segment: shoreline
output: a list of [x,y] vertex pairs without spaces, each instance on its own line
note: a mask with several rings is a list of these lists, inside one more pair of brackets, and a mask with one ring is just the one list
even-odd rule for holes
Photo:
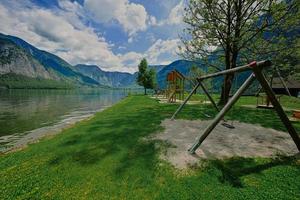
[[48,126],[41,127],[24,133],[22,135],[18,135],[14,134],[12,135],[4,136],[0,138],[0,142],[4,142],[5,141],[1,141],[2,138],[15,138],[15,140],[13,140],[3,145],[4,146],[0,148],[0,154],[8,154],[25,149],[26,148],[31,144],[37,143],[41,140],[47,138],[51,138],[61,133],[65,130],[71,128],[78,123],[87,120],[92,119],[95,115],[96,114],[103,111],[108,108],[113,106],[115,104],[112,104],[96,111],[90,114],[87,114],[79,116],[75,116],[63,119],[60,121],[52,125]]

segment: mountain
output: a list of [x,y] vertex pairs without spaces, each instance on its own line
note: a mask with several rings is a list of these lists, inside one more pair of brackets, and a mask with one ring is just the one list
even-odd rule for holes
[[148,65],[149,69],[154,69],[157,73],[163,69],[166,65],[149,65],[149,67]]
[[10,73],[21,74],[27,77],[33,78],[37,78],[52,79],[59,80],[59,77],[44,68],[44,66],[42,65],[30,55],[23,49],[19,47],[11,41],[6,39],[1,39],[0,37],[0,74],[6,74]]
[[[132,74],[124,72],[114,72],[104,71],[99,67],[95,65],[89,65],[79,64],[73,67],[76,69],[76,70],[84,75],[89,77],[95,80],[100,83],[100,84],[105,85],[112,87],[140,87],[136,84],[137,72],[133,74]],[[157,73],[163,69],[166,65],[149,65],[148,68],[150,69],[154,69]]]
[[43,65],[42,65],[23,49],[17,46],[16,44],[9,40],[0,38],[0,88],[46,88],[50,89],[57,88],[71,88],[72,85],[60,79],[53,71],[45,69]]
[[97,66],[95,65],[88,65],[80,64],[73,67],[78,71],[78,72],[95,80],[102,85],[104,85],[112,87],[136,87],[136,81],[137,73],[133,74],[122,72],[112,72],[104,71]]
[[57,56],[48,52],[40,50],[21,39],[13,36],[5,35],[0,33],[1,49],[1,60],[3,60],[7,63],[1,63],[1,74],[10,73],[32,78],[41,78],[54,80],[68,83],[72,85],[81,86],[85,85],[90,86],[99,86],[98,82],[76,71],[73,66]]
[[[137,87],[136,80],[137,76],[137,72],[133,74],[121,72],[110,72],[104,71],[99,67],[95,65],[88,65],[80,64],[73,67],[79,72],[97,81],[103,85],[107,85],[111,87]],[[166,77],[169,72],[175,69],[179,71],[186,76],[188,76],[189,72],[191,66],[197,64],[197,63],[189,61],[183,60],[178,60],[168,65],[149,65],[149,69],[154,69],[157,73],[157,81],[160,88],[165,88],[166,82]],[[201,67],[202,69],[206,69],[202,66]],[[199,62],[198,64],[197,66],[199,66]]]

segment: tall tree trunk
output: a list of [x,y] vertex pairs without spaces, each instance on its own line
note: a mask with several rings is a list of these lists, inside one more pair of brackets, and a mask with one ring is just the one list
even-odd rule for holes
[[[225,69],[227,70],[232,68],[231,61],[231,52],[232,48],[231,43],[232,45],[231,31],[232,33],[231,26],[231,1],[228,1],[227,6],[227,12],[226,16],[227,20],[226,41],[225,56],[225,63],[226,67]],[[232,75],[228,74],[227,73],[224,77],[224,79],[221,92],[221,97],[219,102],[217,103],[220,105],[224,105],[228,102],[230,93],[231,85],[232,79],[233,81]]]
[[[231,31],[231,16],[230,7],[231,5],[229,0],[228,2],[227,19],[228,23],[227,32],[227,40],[225,54],[226,69],[230,69],[238,67],[237,66],[237,61],[239,49],[238,45],[240,40],[241,28],[242,12],[244,1],[240,0],[236,0],[238,1],[233,1],[233,9],[235,10],[236,16],[236,20],[235,25],[232,29]],[[225,75],[221,93],[221,97],[219,103],[219,105],[223,105],[227,103],[229,99],[233,81],[234,79],[235,74],[229,74]]]
[[145,86],[144,89],[144,95],[147,95],[146,88]]
[[228,102],[230,95],[230,93],[234,77],[234,74],[227,74],[229,75],[225,75],[223,84],[221,92],[221,96],[220,100],[218,104],[220,105],[224,105]]
[[[230,74],[226,74],[225,76],[224,74],[224,79],[221,91],[221,95],[220,99],[218,103],[218,105],[224,105],[228,102],[231,88],[231,84],[233,79],[233,76]],[[227,43],[225,53],[225,65],[226,63],[225,69],[227,70],[232,68],[231,61],[231,50],[230,43]]]
[[[228,102],[230,95],[230,93],[232,86],[234,80],[235,74],[226,74],[224,78],[224,80],[222,88],[220,102],[219,100],[219,105],[224,105]],[[238,67],[236,66],[237,61],[237,57],[238,53],[236,52],[235,52],[231,54],[228,65],[228,68],[226,64],[226,69],[230,69]],[[233,49],[235,49],[234,47]]]

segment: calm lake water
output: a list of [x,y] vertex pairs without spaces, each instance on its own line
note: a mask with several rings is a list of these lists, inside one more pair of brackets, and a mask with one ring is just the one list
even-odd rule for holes
[[58,132],[69,125],[93,115],[93,114],[110,106],[117,102],[127,95],[124,90],[119,90],[99,89],[95,90],[91,89],[86,89],[84,90],[0,90],[0,152],[6,151],[13,147],[23,145],[50,132]]

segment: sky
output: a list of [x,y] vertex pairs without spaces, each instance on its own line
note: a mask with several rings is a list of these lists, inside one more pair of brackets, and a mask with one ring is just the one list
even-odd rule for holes
[[136,71],[138,64],[142,58],[146,58],[149,64],[168,64],[180,58],[177,53],[180,42],[179,36],[182,32],[184,27],[182,20],[182,16],[184,11],[184,0],[0,0],[0,32],[6,34],[13,35],[21,38],[40,49],[53,53],[64,59],[72,65],[81,64],[86,64],[97,65],[102,69],[108,71],[120,71],[132,73]]

